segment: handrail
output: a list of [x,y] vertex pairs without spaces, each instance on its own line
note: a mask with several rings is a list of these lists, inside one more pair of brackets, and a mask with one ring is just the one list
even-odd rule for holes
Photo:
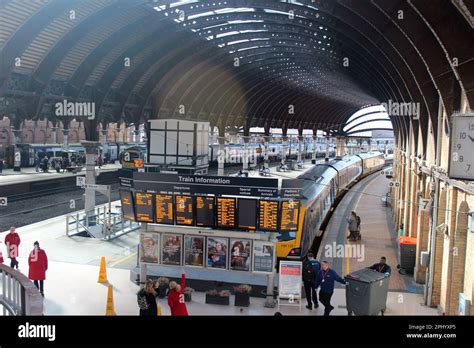
[[11,314],[17,316],[38,316],[43,315],[43,298],[39,291],[27,277],[18,271],[0,263],[0,304]]

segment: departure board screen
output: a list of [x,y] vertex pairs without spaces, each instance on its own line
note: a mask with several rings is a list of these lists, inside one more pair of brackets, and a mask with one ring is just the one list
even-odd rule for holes
[[257,200],[253,199],[244,199],[238,198],[238,209],[237,213],[238,217],[238,228],[255,231],[257,227]]
[[196,226],[205,227],[214,227],[214,197],[196,196]]
[[175,206],[176,224],[181,225],[194,226],[194,216],[193,201],[193,197],[189,195],[175,195]]
[[172,225],[174,224],[173,215],[173,195],[166,195],[156,194],[155,197],[155,222],[161,224],[167,224]]
[[134,208],[133,203],[133,197],[131,191],[127,191],[121,190],[120,193],[122,212],[123,217],[128,220],[135,220]]
[[298,227],[299,206],[299,202],[294,200],[289,201],[283,201],[281,209],[281,222],[280,226],[281,231],[297,231]]
[[137,221],[144,222],[153,223],[153,194],[149,193],[139,192],[135,192],[135,205],[136,217]]
[[277,231],[278,227],[278,217],[279,203],[278,201],[264,200],[259,200],[259,229],[267,231]]
[[235,228],[235,222],[236,198],[229,198],[217,197],[217,228]]

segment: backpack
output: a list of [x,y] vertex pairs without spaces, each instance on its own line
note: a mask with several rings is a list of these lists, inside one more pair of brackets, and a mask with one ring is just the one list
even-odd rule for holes
[[315,279],[315,273],[311,262],[310,261],[306,261],[304,264],[303,271],[303,280],[306,281],[314,281]]
[[360,216],[356,216],[356,220],[358,229],[360,230],[361,219]]
[[137,300],[138,306],[140,310],[147,310],[149,307],[149,305],[146,298],[144,289],[138,292],[137,296]]

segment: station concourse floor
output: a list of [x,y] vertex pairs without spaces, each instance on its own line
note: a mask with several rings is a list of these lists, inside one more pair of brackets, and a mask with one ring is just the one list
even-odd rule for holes
[[[44,315],[104,315],[107,301],[107,287],[97,282],[101,257],[105,255],[107,262],[107,275],[109,284],[113,285],[114,304],[117,315],[138,315],[136,296],[139,287],[130,281],[130,270],[137,265],[138,232],[133,232],[111,241],[103,241],[80,237],[67,237],[65,230],[66,223],[64,215],[16,229],[22,240],[19,252],[20,271],[27,275],[27,256],[36,240],[47,253],[49,260],[49,267],[45,284]],[[388,208],[383,208],[378,194],[384,194],[387,189],[387,180],[378,173],[358,183],[342,200],[327,229],[325,243],[332,242],[328,237],[336,235],[335,240],[340,240],[340,231],[345,234],[345,224],[341,225],[341,219],[345,214],[344,210],[352,209],[352,204],[356,203],[356,209],[362,219],[363,243],[365,243],[365,259],[362,263],[353,259],[333,259],[333,266],[339,273],[344,275],[353,270],[364,267],[377,261],[381,253],[385,255],[393,270],[385,315],[437,315],[437,310],[422,305],[423,299],[416,286],[411,286],[409,277],[398,275],[396,268],[396,247],[393,243],[394,235],[389,233],[390,222]],[[250,307],[242,309],[233,305],[233,295],[228,306],[210,305],[205,303],[205,293],[196,291],[193,295],[193,301],[187,304],[189,315],[274,315],[278,308],[264,308],[265,299],[252,297]],[[335,308],[331,315],[347,315],[345,304],[345,290],[337,287],[331,302]],[[305,299],[300,312],[298,307],[282,306],[279,311],[285,315],[323,315],[322,307],[312,311],[305,309]],[[170,315],[166,299],[158,299],[163,315]],[[7,231],[0,232],[0,246],[5,256],[5,247],[3,243]],[[362,190],[375,195],[359,194],[357,190]],[[7,265],[10,259],[5,258]]]
[[[0,175],[0,186],[7,185],[11,185],[19,183],[48,180],[70,176],[84,175],[86,171],[85,167],[83,167],[81,172],[76,173],[64,172],[57,173],[56,170],[51,169],[46,173],[40,172],[36,172],[35,167],[22,167],[20,172],[17,172],[12,169],[4,169]],[[122,167],[118,161],[117,162],[104,165],[100,167],[96,166],[101,172],[116,171]]]

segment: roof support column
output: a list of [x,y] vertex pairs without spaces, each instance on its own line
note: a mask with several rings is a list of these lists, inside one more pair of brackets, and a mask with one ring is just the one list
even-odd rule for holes
[[244,171],[248,171],[249,167],[249,149],[248,147],[250,139],[249,133],[249,129],[248,127],[244,127],[244,132],[242,137],[244,144],[242,156],[243,169]]
[[281,156],[281,163],[284,164],[285,164],[286,160],[287,149],[288,147],[288,143],[287,128],[282,128],[282,137]]
[[304,165],[304,143],[303,130],[304,129],[300,128],[298,130],[298,143],[297,158],[297,162],[303,162]]
[[[95,166],[95,161],[97,156],[97,152],[99,143],[94,141],[82,141],[81,144],[86,150],[86,185],[92,185],[96,183]],[[95,206],[95,190],[90,188],[85,188],[85,206],[86,222],[86,226],[88,226],[92,220],[94,214]]]
[[330,142],[330,138],[327,134],[326,137],[326,146],[325,161],[328,162],[329,160],[329,152]]
[[217,154],[218,168],[218,176],[224,176],[224,172],[225,152],[225,134],[224,127],[220,126],[218,127],[219,131],[217,139],[219,144],[219,149]]
[[345,137],[338,136],[337,138],[336,136],[336,157],[337,159],[341,159],[345,154],[346,149],[345,138]]
[[314,164],[316,164],[317,158],[317,129],[313,129],[312,144],[312,159],[311,163]]

